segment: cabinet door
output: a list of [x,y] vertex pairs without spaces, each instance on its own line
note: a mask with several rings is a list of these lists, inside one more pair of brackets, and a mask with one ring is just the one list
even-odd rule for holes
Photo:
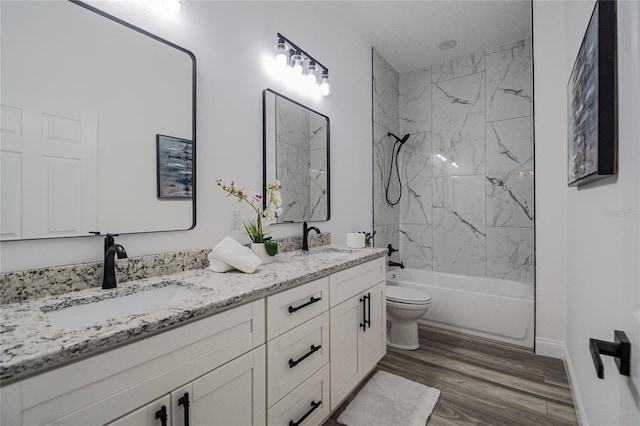
[[109,424],[109,426],[166,426],[170,425],[170,395],[165,395],[165,396],[142,407],[132,412]]
[[385,284],[384,282],[372,287],[360,296],[368,296],[366,308],[367,312],[366,316],[370,323],[367,327],[366,331],[362,333],[362,339],[363,343],[361,347],[363,359],[364,376],[375,366],[386,353],[386,307]]
[[[265,350],[263,345],[254,350],[228,363],[192,382],[192,394],[190,423],[194,426],[201,425],[218,425],[233,426],[264,425],[266,421],[265,366]],[[181,417],[175,415],[173,419]]]
[[362,363],[360,358],[359,343],[363,320],[363,302],[361,296],[355,296],[336,306],[330,310],[330,353],[331,387],[331,410],[335,409],[357,384],[363,376]]

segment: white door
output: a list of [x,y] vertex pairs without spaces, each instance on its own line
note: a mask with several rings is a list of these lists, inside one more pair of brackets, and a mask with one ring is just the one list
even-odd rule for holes
[[330,334],[331,410],[337,407],[342,400],[350,393],[364,375],[360,350],[362,327],[364,311],[362,297],[357,295],[330,309]]
[[170,425],[170,399],[169,395],[165,395],[165,396],[146,405],[136,410],[109,424],[109,426],[166,426]]
[[11,95],[3,96],[0,154],[1,172],[0,189],[3,202],[0,214],[0,239],[40,238],[83,235],[96,230],[97,214],[96,194],[97,158],[97,120],[95,114],[71,110],[65,107],[47,108],[22,102],[11,104]]
[[363,370],[365,375],[374,367],[386,353],[386,300],[385,293],[386,283],[382,282],[368,290],[365,294],[368,296],[367,305],[367,318],[370,322],[367,328],[366,332],[362,333]]
[[[639,140],[640,130],[640,2],[619,1],[617,5],[618,45],[618,173],[616,178],[598,181],[579,188],[569,188],[567,194],[567,261],[567,345],[574,384],[574,392],[584,424],[603,425],[640,425],[640,144]],[[614,330],[624,331],[631,342],[631,376],[620,375],[612,356],[602,356],[604,368],[604,379],[598,379],[589,349],[589,337],[610,342],[614,340]],[[567,55],[566,66],[574,61],[596,1],[565,3]]]

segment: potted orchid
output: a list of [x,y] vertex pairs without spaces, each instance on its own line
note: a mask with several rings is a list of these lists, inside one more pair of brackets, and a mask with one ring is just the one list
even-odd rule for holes
[[268,233],[264,231],[263,226],[275,221],[282,214],[282,200],[280,192],[281,186],[280,182],[276,179],[266,187],[267,200],[266,207],[263,208],[263,195],[252,191],[248,191],[235,185],[233,180],[226,184],[222,183],[222,179],[217,179],[217,185],[230,196],[237,197],[239,202],[244,201],[252,207],[256,213],[256,220],[243,221],[244,228],[252,242],[251,247],[254,252],[259,256],[264,263],[268,263],[272,261],[272,257],[277,253],[277,244]]

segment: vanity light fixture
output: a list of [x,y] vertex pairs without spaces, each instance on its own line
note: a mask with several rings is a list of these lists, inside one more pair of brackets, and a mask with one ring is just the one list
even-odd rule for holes
[[[278,40],[275,46],[276,63],[280,66],[288,65],[289,69],[293,71],[291,74],[294,78],[301,77],[309,87],[317,93],[319,92],[322,96],[328,96],[330,93],[329,72],[328,68],[323,65],[309,54],[294,43],[281,34],[277,33]],[[321,70],[321,76],[317,75]]]

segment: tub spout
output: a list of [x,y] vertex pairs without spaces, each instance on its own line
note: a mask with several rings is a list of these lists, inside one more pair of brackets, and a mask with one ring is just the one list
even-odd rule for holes
[[406,268],[405,267],[403,262],[402,261],[400,262],[389,261],[388,263],[389,267],[398,266],[402,269]]

